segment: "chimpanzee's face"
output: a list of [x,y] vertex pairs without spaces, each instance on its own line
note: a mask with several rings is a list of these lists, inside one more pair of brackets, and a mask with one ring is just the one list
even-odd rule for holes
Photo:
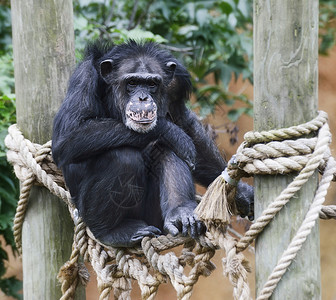
[[[164,78],[168,75],[172,77],[176,66],[176,62],[169,62],[166,64],[170,74],[165,74],[158,62],[148,57],[140,57],[136,59],[130,59],[124,60],[118,68],[117,76],[118,80],[119,98],[124,124],[129,128],[135,131],[142,133],[148,132],[154,128],[156,124],[158,116],[158,112],[164,105],[165,98],[164,96]],[[112,60],[106,60],[101,63],[101,73],[103,77],[108,79],[112,71]]]
[[125,125],[134,130],[140,132],[147,132],[155,127],[157,119],[157,105],[154,100],[158,96],[162,83],[162,79],[160,75],[148,73],[130,73],[125,76],[125,85],[126,91],[129,97],[129,100],[126,106],[126,123]]

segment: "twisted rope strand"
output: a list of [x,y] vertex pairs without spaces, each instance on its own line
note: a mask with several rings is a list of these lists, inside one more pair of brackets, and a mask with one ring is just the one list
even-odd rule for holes
[[328,125],[326,122],[320,129],[314,153],[311,156],[307,164],[288,186],[263,212],[259,218],[255,222],[245,234],[243,238],[237,243],[237,250],[242,251],[246,249],[246,248],[267,225],[282,208],[294,195],[308,180],[319,166],[323,160],[324,153],[329,146],[331,140],[331,136]]
[[303,222],[288,247],[284,252],[277,265],[271,273],[260,294],[257,298],[257,300],[265,300],[269,298],[272,294],[278,283],[286,271],[288,267],[294,259],[309,235],[316,222],[316,219],[318,219],[320,211],[326,195],[334,174],[336,171],[336,165],[335,160],[331,157],[328,162],[328,164],[317,191],[315,197]]
[[308,139],[304,138],[294,140],[285,140],[280,142],[276,141],[265,144],[256,144],[249,148],[243,148],[237,155],[237,160],[242,163],[252,163],[255,159],[262,160],[270,157],[275,158],[297,156],[306,155],[310,154],[314,151],[317,138],[310,138]]
[[[21,191],[14,223],[15,240],[20,250],[22,227],[30,190],[33,184],[41,183],[68,204],[69,210],[75,224],[73,251],[69,261],[63,266],[64,276],[59,276],[62,283],[62,299],[73,299],[75,287],[81,279],[85,281],[86,275],[78,263],[79,254],[83,256],[86,261],[90,261],[96,273],[100,295],[99,299],[107,300],[113,288],[115,299],[130,299],[131,279],[138,281],[143,299],[154,299],[159,285],[169,279],[176,290],[178,299],[189,299],[194,285],[201,275],[208,276],[214,268],[211,259],[216,248],[223,248],[226,253],[223,263],[224,274],[228,276],[234,288],[234,299],[245,300],[250,299],[250,292],[247,280],[248,265],[241,251],[245,249],[260,232],[318,168],[324,173],[315,197],[303,223],[269,278],[258,300],[267,299],[272,293],[280,279],[308,236],[318,216],[325,219],[336,218],[336,206],[322,206],[331,178],[336,178],[335,162],[330,156],[329,144],[331,137],[327,123],[327,114],[321,111],[315,119],[307,123],[280,130],[273,130],[269,132],[249,133],[245,134],[245,142],[237,149],[237,160],[240,169],[232,169],[232,173],[239,177],[246,173],[269,174],[279,173],[284,174],[294,171],[299,173],[292,183],[286,188],[256,221],[240,241],[234,241],[225,228],[210,226],[205,236],[196,241],[185,237],[162,236],[155,238],[144,238],[141,247],[121,250],[106,246],[97,241],[78,215],[77,211],[71,202],[71,195],[65,188],[64,179],[52,160],[51,153],[51,141],[43,145],[34,144],[24,138],[16,125],[12,125],[5,140],[8,150],[8,159],[14,166],[15,173],[21,181]],[[179,257],[170,252],[164,254],[160,252],[173,248],[179,245],[185,245]],[[302,138],[302,136],[319,130],[318,137]],[[188,275],[184,274],[186,264],[191,267]]]
[[14,219],[13,231],[14,237],[15,242],[19,253],[22,253],[22,227],[27,208],[30,191],[35,181],[35,177],[31,176],[24,180],[21,184],[19,201],[16,209],[16,213]]
[[[41,183],[53,193],[64,201],[70,206],[72,206],[70,193],[63,188],[56,184],[56,182],[52,180],[51,176],[48,175],[45,170],[43,170],[34,157],[32,153],[36,153],[36,149],[30,141],[24,138],[21,132],[17,128],[16,123],[8,128],[9,136],[8,134],[5,140],[6,147],[10,149],[7,156],[9,161],[14,165],[19,158],[14,152],[19,152],[23,160],[19,161],[24,164],[25,168],[31,171],[35,175],[37,180]],[[50,141],[44,145],[41,146],[41,148],[48,148],[45,150],[38,149],[41,151],[47,151],[51,152],[51,146]],[[17,173],[19,180],[22,175]]]
[[233,295],[235,300],[250,300],[250,289],[247,280],[247,273],[250,272],[250,269],[247,261],[242,253],[238,253],[236,247],[236,240],[231,236],[227,233],[226,228],[211,226],[206,233],[208,237],[212,240],[217,242],[220,249],[225,249],[226,257],[222,259],[223,269],[224,275],[228,277],[233,287]]
[[329,219],[336,219],[336,205],[330,205],[326,206],[322,206],[321,210],[319,214],[319,217],[322,219],[328,220]]
[[323,111],[319,111],[318,116],[314,119],[303,124],[298,125],[287,128],[278,129],[274,130],[257,132],[249,132],[244,135],[244,139],[247,143],[252,144],[268,142],[274,141],[278,141],[300,137],[310,134],[312,132],[316,132],[320,128],[327,122],[328,118],[327,113]]

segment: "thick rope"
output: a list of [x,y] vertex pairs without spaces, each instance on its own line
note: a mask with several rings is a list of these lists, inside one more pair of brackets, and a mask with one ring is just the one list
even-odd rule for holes
[[[281,209],[318,169],[323,169],[323,176],[311,206],[303,222],[298,231],[265,284],[257,300],[267,299],[271,296],[278,283],[301,248],[319,216],[326,219],[325,212],[330,212],[329,217],[333,215],[334,206],[326,207],[322,206],[326,193],[331,181],[335,177],[336,171],[336,166],[334,160],[330,155],[329,145],[331,141],[331,136],[327,122],[327,116],[325,112],[320,112],[317,118],[305,124],[284,129],[258,133],[247,133],[245,136],[245,142],[237,151],[236,159],[240,168],[249,175],[254,174],[283,174],[295,171],[299,173],[283,192],[264,210],[262,214],[239,241],[236,245],[237,254],[246,249],[250,243],[254,240]],[[295,139],[303,134],[307,135],[315,132],[319,132],[317,138]],[[268,141],[285,139],[282,143]],[[244,273],[240,272],[239,277],[245,279]],[[293,138],[296,140],[288,140]]]
[[[51,153],[51,143],[49,142],[44,145],[33,144],[22,136],[22,134],[15,124],[9,128],[9,134],[4,141],[8,149],[7,158],[14,166],[14,170],[21,183],[21,192],[14,224],[14,230],[15,240],[19,249],[21,249],[21,242],[22,226],[28,202],[30,190],[34,184],[43,185],[67,204],[75,225],[73,249],[70,259],[61,269],[58,277],[62,284],[62,300],[74,298],[75,289],[80,282],[85,285],[88,279],[88,274],[83,264],[79,263],[79,255],[83,256],[84,260],[90,262],[97,275],[98,287],[100,294],[99,299],[108,299],[113,288],[115,299],[130,299],[131,285],[131,279],[136,280],[139,285],[143,299],[154,299],[160,284],[169,280],[171,281],[177,292],[178,299],[189,299],[194,285],[200,276],[208,276],[214,270],[214,266],[210,261],[214,254],[215,247],[211,241],[203,236],[197,244],[190,238],[163,236],[151,239],[147,238],[143,239],[142,247],[123,250],[110,248],[97,241],[78,215],[77,209],[73,206],[69,192],[65,188],[64,180],[61,173],[52,162]],[[179,245],[184,245],[181,256],[177,256],[172,251],[161,255],[160,252],[174,248]],[[189,265],[191,268],[188,275],[184,274],[184,265]]]
[[[284,129],[258,133],[247,133],[243,144],[238,149],[235,163],[229,165],[228,175],[238,180],[242,176],[255,174],[271,174],[275,172],[285,174],[294,171],[299,173],[295,179],[255,222],[245,236],[237,242],[227,233],[227,227],[215,222],[211,223],[205,236],[196,242],[189,238],[162,236],[155,238],[144,238],[141,247],[128,249],[115,249],[102,244],[95,239],[78,215],[77,209],[72,205],[70,194],[66,189],[62,175],[51,160],[51,142],[41,146],[26,140],[15,125],[11,126],[5,141],[8,150],[8,159],[14,166],[15,173],[21,181],[21,192],[14,224],[15,240],[20,250],[22,227],[30,190],[34,184],[42,184],[68,204],[70,212],[75,224],[75,232],[73,250],[70,260],[62,267],[59,276],[62,285],[63,299],[73,299],[75,289],[79,282],[86,283],[88,279],[85,269],[78,259],[81,254],[85,261],[90,261],[97,275],[98,286],[100,293],[100,299],[108,299],[112,289],[115,299],[130,299],[131,279],[138,281],[143,299],[154,299],[159,285],[169,280],[176,290],[178,299],[189,299],[194,285],[200,276],[208,276],[214,268],[211,259],[216,248],[225,249],[226,257],[223,261],[224,274],[228,276],[234,288],[234,298],[239,300],[250,299],[250,293],[247,281],[248,264],[241,252],[248,246],[292,196],[318,168],[323,175],[320,186],[304,222],[271,275],[258,299],[267,299],[272,293],[278,282],[301,247],[319,215],[323,219],[336,218],[336,206],[322,206],[331,178],[336,178],[335,164],[329,151],[330,136],[326,114],[321,112],[317,118],[305,124]],[[184,245],[180,256],[166,251],[179,245]],[[229,184],[226,191],[228,199],[234,198],[235,190]],[[317,131],[319,136],[311,138],[300,138]],[[188,275],[184,273],[186,264],[191,267]],[[235,211],[234,203],[231,209]]]
[[331,138],[329,127],[327,123],[325,123],[320,130],[316,145],[315,150],[311,155],[306,165],[288,186],[268,207],[268,208],[264,210],[262,214],[255,222],[245,234],[245,235],[240,241],[237,245],[237,249],[240,251],[245,249],[267,225],[282,208],[294,195],[298,191],[301,189],[301,188],[315,172],[323,161],[324,153],[328,149]]
[[210,240],[214,240],[218,243],[218,247],[225,250],[226,254],[226,257],[222,259],[223,269],[224,275],[228,277],[233,287],[233,295],[235,300],[250,300],[250,289],[247,280],[247,275],[250,270],[248,263],[243,254],[237,252],[236,244],[237,242],[232,236],[228,234],[226,228],[222,227],[217,227],[213,226],[207,230],[207,235]]
[[260,294],[257,298],[257,300],[261,300],[268,299],[272,294],[278,283],[284,274],[291,263],[295,258],[298,252],[306,240],[317,220],[328,189],[331,182],[336,171],[336,164],[334,159],[330,156],[327,166],[320,183],[314,199],[306,216],[303,222],[294,237],[278,262],[276,266],[268,278]]
[[[41,146],[41,145],[31,143],[29,140],[25,139],[19,130],[16,125],[11,125],[8,130],[9,135],[6,137],[5,142],[6,146],[9,150],[7,153],[7,158],[14,166],[14,170],[17,177],[22,181],[21,179],[25,179],[33,174],[38,182],[46,187],[54,194],[67,203],[69,207],[74,207],[70,201],[71,199],[70,193],[64,188],[64,179],[59,175],[61,174],[59,170],[55,177],[54,168],[48,170],[48,164],[39,164],[48,153],[49,161],[52,161],[51,154],[51,141]],[[44,153],[42,158],[37,155],[40,153]],[[63,186],[59,186],[58,182],[63,182]]]
[[75,240],[75,236],[74,238],[73,250],[69,261],[64,264],[61,268],[58,275],[58,279],[62,284],[61,288],[62,294],[61,300],[69,299],[73,299],[75,295],[76,289],[80,280],[82,285],[86,286],[89,280],[90,276],[87,269],[83,263],[79,263],[80,250],[78,249]]
[[246,143],[252,144],[287,140],[293,138],[299,138],[303,136],[308,135],[313,132],[316,132],[327,122],[328,118],[327,113],[320,111],[318,116],[312,120],[300,125],[294,126],[287,128],[278,129],[274,130],[258,132],[249,132],[245,134],[244,138]]

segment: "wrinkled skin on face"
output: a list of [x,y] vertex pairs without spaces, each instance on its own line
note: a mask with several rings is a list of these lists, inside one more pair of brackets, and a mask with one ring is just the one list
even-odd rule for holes
[[127,104],[126,109],[126,126],[135,131],[144,133],[149,131],[155,127],[157,119],[157,106],[154,101],[143,101],[131,101]]
[[119,100],[122,105],[121,113],[124,120],[125,125],[129,128],[137,132],[144,133],[148,132],[156,126],[158,116],[164,117],[168,112],[168,107],[166,103],[166,86],[170,83],[173,78],[177,63],[173,61],[168,61],[165,65],[166,71],[162,69],[162,66],[156,61],[148,59],[149,57],[142,56],[132,60],[126,59],[121,66],[115,66],[113,59],[107,59],[101,62],[100,67],[100,72],[105,81],[108,83],[112,82],[111,78],[114,71],[118,74]]

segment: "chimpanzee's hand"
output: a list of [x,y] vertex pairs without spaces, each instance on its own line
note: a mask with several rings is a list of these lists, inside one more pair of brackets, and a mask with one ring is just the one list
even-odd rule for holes
[[254,191],[253,187],[243,182],[239,182],[237,187],[236,200],[236,206],[240,215],[240,216],[244,217],[248,216],[249,220],[253,220],[254,216]]
[[205,225],[195,216],[194,211],[194,206],[180,206],[182,207],[177,207],[173,209],[169,212],[165,218],[164,225],[164,230],[171,234],[175,236],[180,233],[184,236],[190,235],[191,237],[196,238],[205,232]]

